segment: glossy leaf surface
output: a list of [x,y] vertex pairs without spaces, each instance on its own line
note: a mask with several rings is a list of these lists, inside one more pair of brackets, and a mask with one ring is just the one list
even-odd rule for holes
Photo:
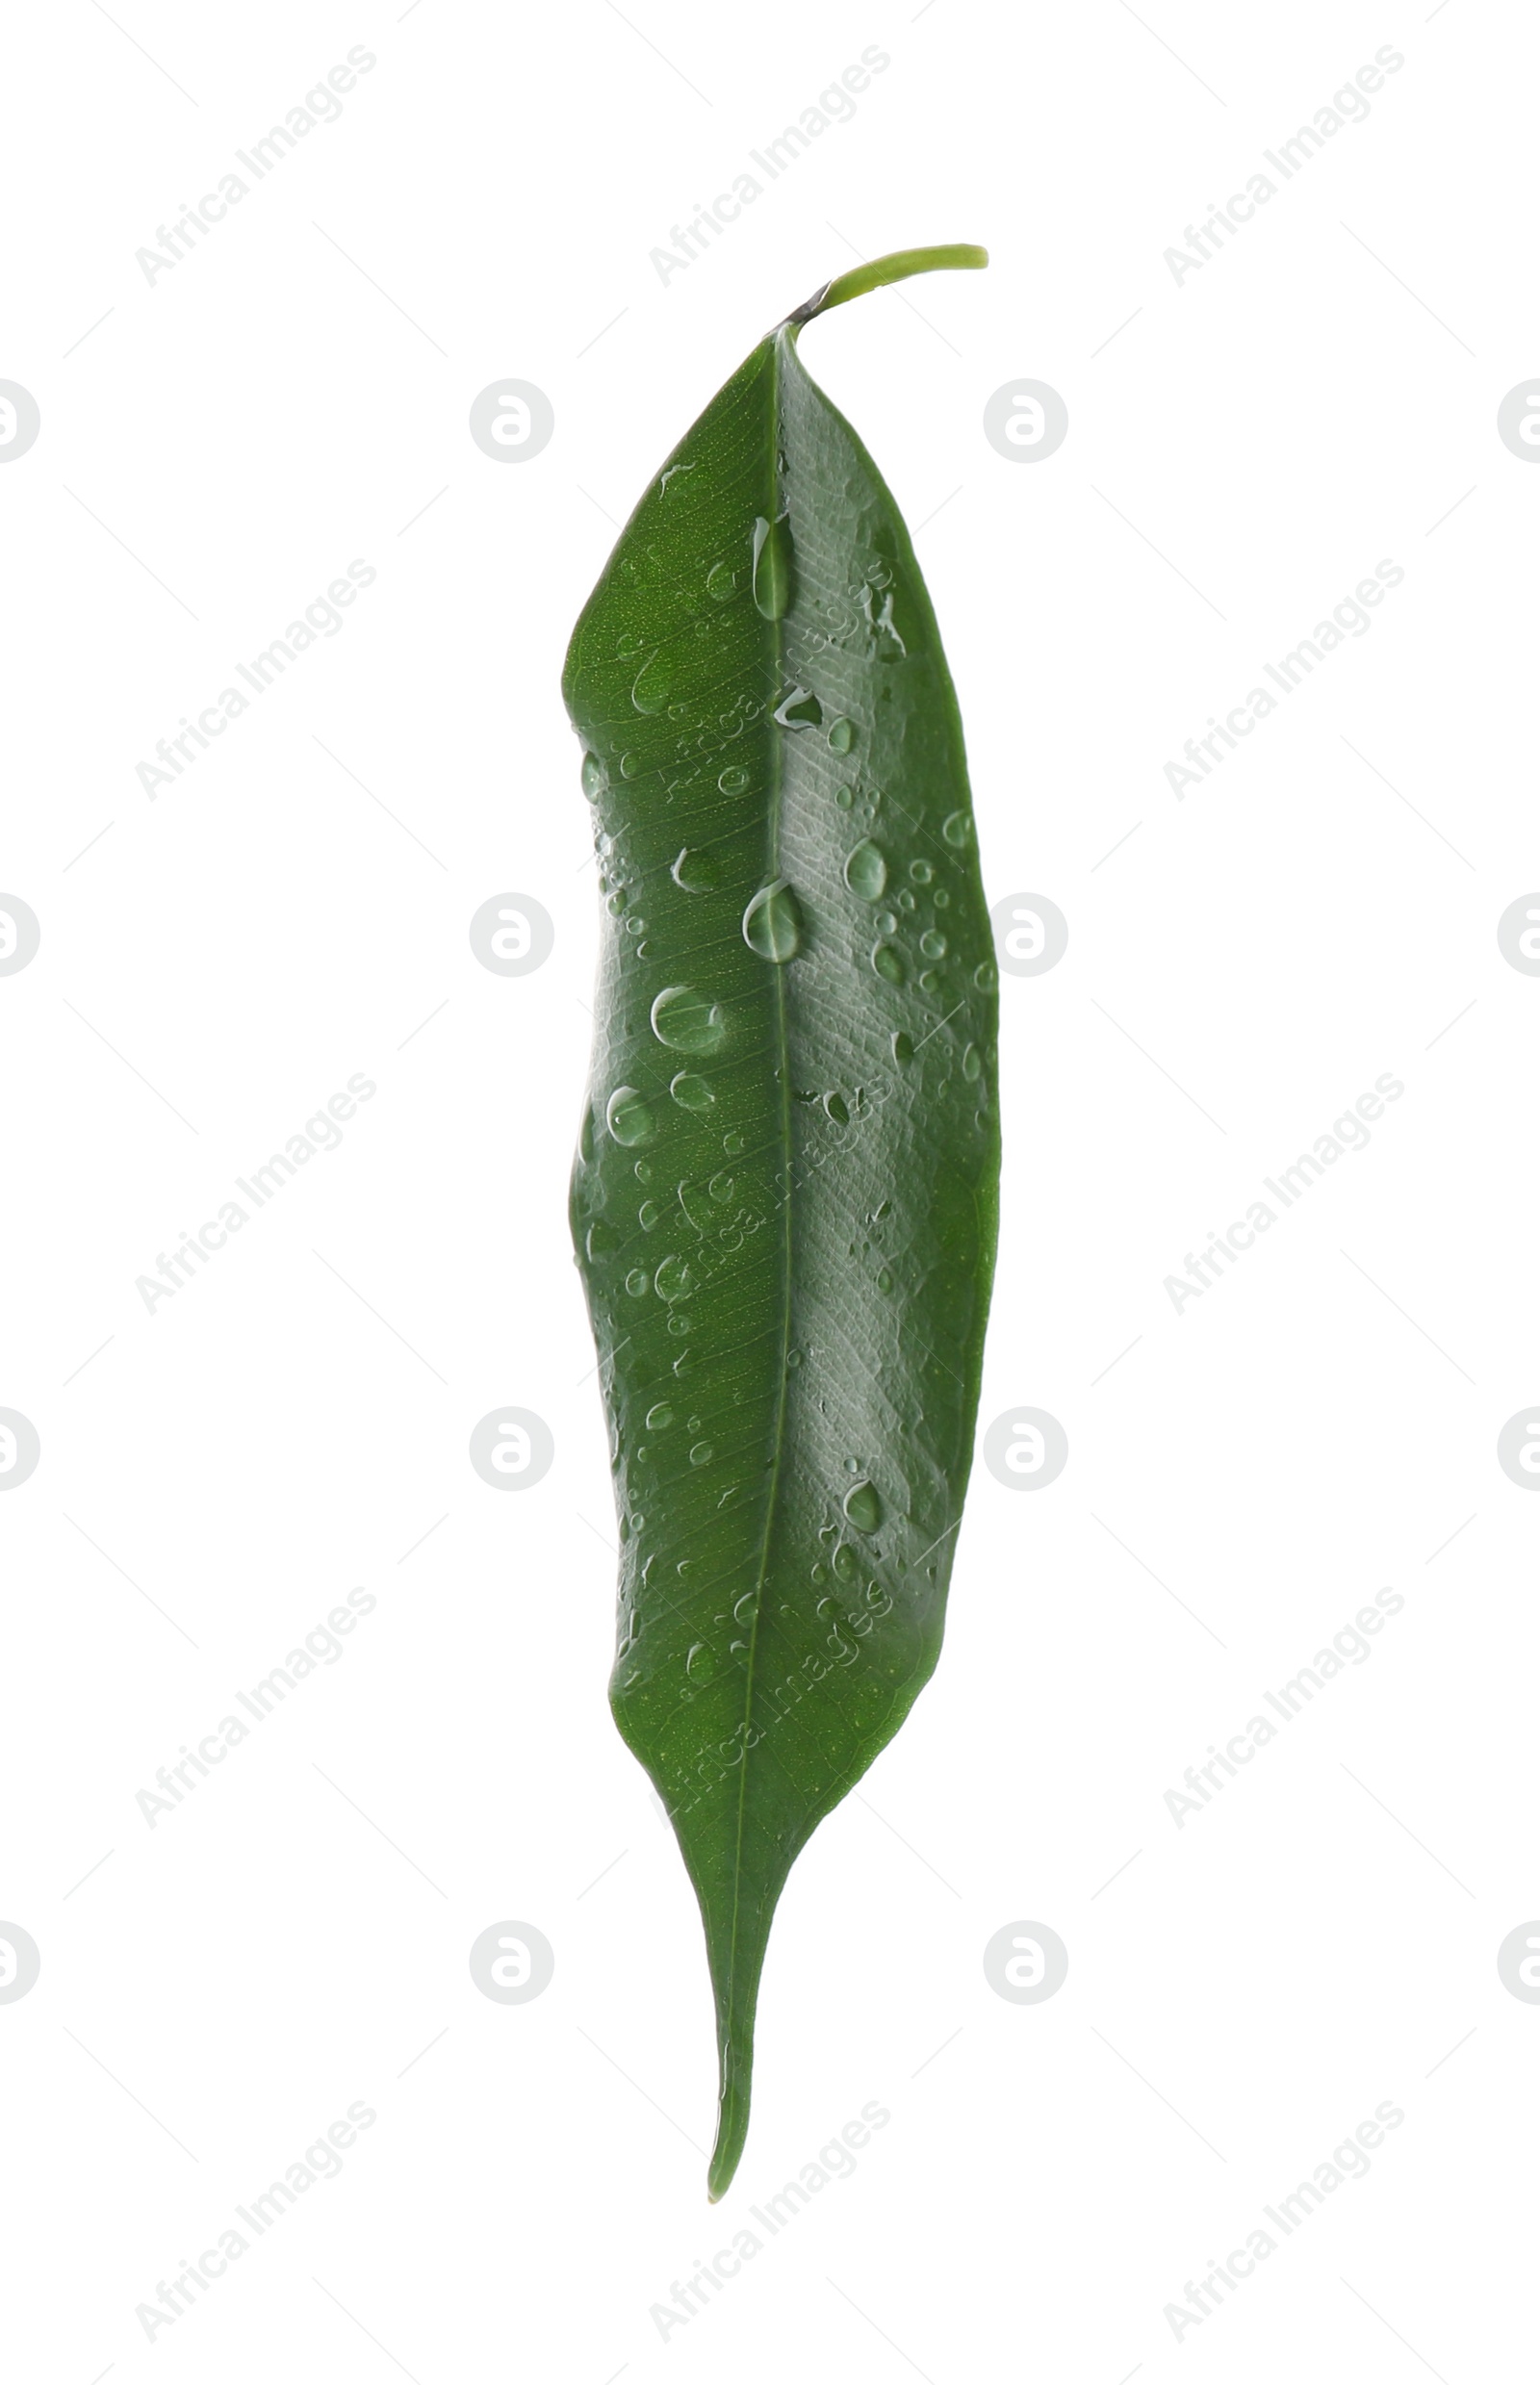
[[575,629],[563,682],[596,821],[603,914],[592,1081],[572,1189],[572,1220],[602,1367],[622,1545],[613,1712],[667,1806],[702,1909],[718,2019],[722,2092],[709,2189],[724,2192],[745,2140],[757,1988],[773,1910],[798,1850],[892,1736],[936,1663],[972,1445],[997,1219],[996,980],[955,696],[907,529],[870,456],[800,363],[797,334],[819,312],[912,270],[985,263],[979,249],[939,249],[881,261],[830,285],[754,351],[687,433],[640,500]]

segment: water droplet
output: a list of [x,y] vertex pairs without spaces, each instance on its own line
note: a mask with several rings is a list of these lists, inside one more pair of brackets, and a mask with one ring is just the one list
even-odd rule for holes
[[893,1057],[896,1063],[904,1064],[912,1060],[914,1047],[911,1037],[902,1030],[894,1033],[891,1039],[891,1046]]
[[844,875],[846,885],[860,899],[875,903],[884,894],[887,881],[887,864],[882,850],[868,838],[857,844],[846,858]]
[[936,971],[932,969],[922,971],[918,981],[920,989],[927,993],[933,993],[937,988],[938,981]]
[[946,842],[958,849],[964,848],[970,839],[971,824],[969,816],[965,811],[958,810],[948,816],[942,826],[942,835]]
[[977,1046],[970,1042],[964,1049],[962,1065],[964,1078],[971,1082],[977,1082],[982,1073],[983,1065],[982,1057]]
[[745,1140],[741,1133],[733,1132],[725,1136],[723,1140],[723,1148],[728,1157],[741,1156],[746,1147]]
[[647,921],[639,914],[630,914],[624,920],[625,932],[634,937],[639,937],[646,932]]
[[674,658],[660,651],[649,656],[638,673],[631,688],[631,702],[637,711],[650,716],[661,711],[667,702],[674,675]]
[[690,1680],[699,1682],[708,1682],[713,1677],[717,1668],[717,1660],[712,1651],[705,1643],[696,1643],[690,1648],[686,1659],[686,1672]]
[[834,801],[839,808],[849,809],[854,800],[852,789],[847,785],[842,785],[835,790]]
[[915,896],[907,886],[899,890],[896,898],[899,909],[906,913],[912,913],[915,909]]
[[612,1092],[606,1105],[605,1117],[609,1133],[618,1143],[629,1147],[649,1141],[655,1132],[655,1121],[652,1111],[644,1096],[635,1088],[622,1085]]
[[683,1336],[691,1330],[691,1320],[687,1315],[675,1309],[669,1315],[667,1321],[667,1328],[670,1333],[679,1336]]
[[921,936],[921,951],[930,960],[939,960],[944,958],[948,949],[947,938],[937,931],[932,929]]
[[638,633],[629,633],[622,636],[617,645],[616,654],[618,658],[625,659],[633,657],[642,651],[646,642]]
[[752,899],[742,916],[742,935],[747,945],[762,958],[781,965],[795,956],[801,944],[803,921],[800,907],[792,887],[782,878],[759,889]]
[[939,886],[934,889],[933,900],[936,908],[939,910],[949,907],[951,898],[948,890],[944,887]]
[[843,1583],[852,1581],[857,1577],[858,1570],[854,1552],[848,1543],[841,1542],[834,1551],[832,1561],[834,1574]]
[[659,1402],[647,1411],[645,1422],[647,1429],[657,1432],[665,1431],[675,1421],[676,1412],[668,1402]]
[[680,1072],[672,1080],[670,1090],[674,1100],[688,1111],[697,1114],[704,1113],[714,1105],[715,1096],[709,1084],[700,1076],[687,1072]]
[[935,872],[928,860],[921,859],[911,861],[910,876],[915,884],[925,885],[932,882]]
[[851,751],[855,740],[855,724],[846,716],[838,716],[831,722],[828,731],[828,743],[833,752],[842,755]]
[[974,984],[980,990],[991,990],[996,983],[997,975],[994,963],[986,962],[979,964],[974,971]]
[[709,1181],[706,1188],[709,1196],[715,1203],[726,1204],[732,1200],[735,1184],[735,1179],[725,1171],[718,1171]]
[[726,603],[736,591],[736,575],[726,561],[718,561],[708,572],[706,582],[706,594],[716,603]]
[[688,986],[678,986],[664,989],[653,1002],[650,1014],[653,1032],[665,1046],[685,1052],[705,1054],[720,1049],[727,1037],[726,1017],[721,1006]]
[[629,780],[639,775],[646,767],[645,757],[634,751],[622,756],[620,765],[623,778]]
[[599,1260],[614,1251],[619,1245],[620,1238],[615,1229],[603,1220],[596,1220],[588,1229],[585,1239],[586,1251],[591,1260]]
[[626,1290],[632,1297],[639,1297],[645,1295],[649,1289],[650,1280],[645,1269],[632,1269],[626,1277]]
[[675,1254],[670,1254],[658,1266],[654,1280],[655,1291],[664,1301],[672,1303],[687,1295],[695,1287],[695,1275],[687,1261]]
[[707,854],[683,847],[671,866],[671,877],[681,889],[690,893],[707,891],[717,884],[719,873],[716,861]]
[[793,583],[792,546],[789,520],[784,514],[771,524],[761,517],[756,519],[753,533],[753,590],[755,604],[764,618],[774,621],[783,618],[790,603]]
[[871,962],[874,970],[889,984],[900,986],[906,982],[907,970],[902,954],[895,945],[881,942],[872,950]]
[[581,782],[583,791],[589,802],[598,802],[607,789],[609,782],[607,767],[596,753],[584,753],[581,765]]
[[713,1447],[709,1443],[701,1442],[692,1446],[689,1452],[689,1460],[692,1466],[701,1467],[710,1462],[714,1454]]
[[661,1213],[656,1202],[650,1199],[643,1202],[638,1211],[638,1222],[644,1231],[651,1231],[657,1223]]
[[773,716],[778,725],[790,729],[822,725],[823,713],[816,696],[799,685],[793,688],[775,711]]
[[894,1279],[890,1269],[885,1266],[879,1269],[876,1279],[878,1290],[885,1295],[890,1294],[893,1288]]
[[744,1593],[735,1603],[732,1611],[734,1620],[741,1626],[748,1626],[754,1622],[758,1611],[757,1597],[754,1592]]
[[848,1123],[850,1115],[848,1106],[839,1092],[833,1090],[824,1094],[823,1105],[827,1115],[833,1122],[841,1126]]
[[633,1165],[633,1171],[637,1179],[644,1184],[651,1183],[653,1176],[652,1165],[646,1160],[638,1160]]
[[843,1500],[843,1510],[847,1520],[857,1530],[868,1535],[876,1531],[883,1520],[883,1504],[877,1489],[869,1479],[861,1478],[851,1487]]

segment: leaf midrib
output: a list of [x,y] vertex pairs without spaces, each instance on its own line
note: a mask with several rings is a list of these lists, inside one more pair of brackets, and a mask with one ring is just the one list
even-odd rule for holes
[[[732,1904],[724,1991],[724,2053],[731,2046],[743,1868],[743,1837],[746,1815],[758,1629],[778,1506],[789,1383],[788,1359],[793,1288],[792,1184],[793,1165],[785,964],[771,963],[775,1003],[775,1054],[781,1099],[781,1145],[784,1168],[782,1303],[776,1416],[764,1527],[753,1592],[755,1603],[745,1666],[744,1738],[732,1858]],[[781,337],[774,333],[770,339],[769,486],[767,520],[773,530],[780,493],[777,463],[781,408]],[[769,797],[770,824],[767,883],[779,876],[783,780],[783,742],[772,735]],[[791,600],[771,624],[773,679],[778,689],[783,673],[784,623]],[[722,2087],[728,2087],[726,2063]]]

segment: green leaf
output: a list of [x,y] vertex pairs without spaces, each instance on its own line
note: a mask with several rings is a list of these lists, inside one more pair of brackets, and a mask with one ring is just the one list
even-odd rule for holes
[[702,1909],[718,2022],[722,2095],[709,2192],[726,2191],[746,2137],[757,1993],[773,1910],[796,1854],[891,1737],[935,1666],[971,1453],[997,1221],[996,978],[954,691],[907,528],[867,450],[798,360],[801,326],[861,292],[934,267],[984,265],[979,248],[936,248],[886,258],[829,284],[756,349],[685,435],[632,514],[574,632],[563,683],[596,820],[603,914],[592,1082],[572,1187],[572,1221],[602,1365],[622,1546],[613,1713],[668,1808]]

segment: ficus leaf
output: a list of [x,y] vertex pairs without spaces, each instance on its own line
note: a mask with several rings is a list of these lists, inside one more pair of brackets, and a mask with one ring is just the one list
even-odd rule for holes
[[732,2178],[746,2134],[756,2001],[772,1911],[798,1850],[890,1739],[935,1665],[972,1447],[997,1217],[996,979],[954,691],[906,526],[865,448],[800,364],[798,331],[830,307],[915,271],[986,263],[982,249],[903,251],[833,281],[758,346],[692,426],[638,503],[574,630],[563,684],[595,817],[603,910],[591,1089],[572,1187],[572,1220],[601,1363],[622,1542],[613,1713],[666,1805],[702,1908],[717,2013],[722,2093],[708,2187],[714,2200]]

